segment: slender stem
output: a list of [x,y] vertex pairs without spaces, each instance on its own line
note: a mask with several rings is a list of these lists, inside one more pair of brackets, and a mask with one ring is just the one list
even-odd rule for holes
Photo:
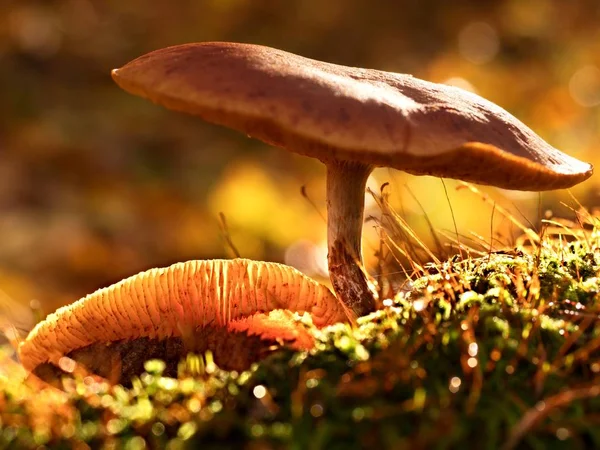
[[372,170],[371,166],[359,163],[349,162],[327,162],[327,199],[328,221],[328,244],[329,248],[328,259],[330,277],[334,290],[341,301],[357,316],[362,316],[375,310],[375,293],[370,286],[362,264],[362,256],[361,239],[364,209],[364,198],[367,179]]

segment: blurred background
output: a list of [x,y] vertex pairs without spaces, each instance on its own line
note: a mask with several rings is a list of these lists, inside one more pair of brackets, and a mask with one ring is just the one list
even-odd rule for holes
[[[110,79],[110,70],[154,49],[187,42],[217,40],[263,44],[334,63],[409,73],[428,80],[457,85],[486,97],[510,111],[556,147],[580,159],[600,165],[600,3],[596,0],[416,1],[328,0],[279,1],[273,0],[126,0],[0,1],[0,316],[18,318],[17,326],[27,328],[34,319],[29,307],[46,312],[142,270],[195,258],[228,258],[234,256],[223,235],[218,214],[226,216],[230,237],[243,257],[290,263],[316,277],[325,276],[325,169],[319,162],[264,145],[245,136],[157,106],[121,91]],[[506,236],[507,242],[519,232],[480,198],[446,179],[447,197],[440,179],[412,176],[386,169],[377,169],[368,185],[375,190],[387,181],[391,203],[426,242],[431,243],[426,217],[438,229],[454,233],[451,207],[459,233]],[[514,212],[522,220],[539,221],[540,211],[569,216],[573,213],[560,202],[575,205],[567,192],[526,193],[482,188],[495,201]],[[584,206],[600,205],[596,176],[570,191]],[[379,239],[375,221],[365,225],[364,254],[370,269],[374,268]],[[378,216],[377,206],[367,197],[367,215]],[[310,202],[300,193],[303,186]]]

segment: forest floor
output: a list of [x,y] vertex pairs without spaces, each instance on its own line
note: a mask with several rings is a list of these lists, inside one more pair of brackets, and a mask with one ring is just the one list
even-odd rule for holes
[[0,348],[0,448],[241,448],[404,448],[417,449],[470,447],[498,449],[600,448],[600,334],[599,321],[600,263],[600,235],[594,215],[583,213],[577,222],[549,221],[540,234],[531,234],[514,249],[457,255],[446,260],[421,266],[409,289],[396,292],[378,311],[359,319],[355,326],[340,324],[314,331],[318,345],[308,353],[283,348],[243,373],[222,371],[212,362],[211,355],[191,356],[181,363],[178,379],[162,377],[163,362],[147,361],[146,372],[125,389],[88,377],[64,378],[60,391],[29,378],[15,361],[13,347]]

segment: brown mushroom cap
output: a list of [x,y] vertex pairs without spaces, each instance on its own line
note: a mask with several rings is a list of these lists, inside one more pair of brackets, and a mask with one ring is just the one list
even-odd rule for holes
[[19,347],[19,356],[24,367],[43,377],[55,375],[62,357],[66,355],[106,378],[115,375],[120,382],[128,381],[132,375],[139,374],[145,360],[152,358],[163,358],[175,368],[180,359],[189,351],[213,351],[216,363],[225,368],[240,370],[257,360],[274,344],[287,343],[298,349],[312,348],[313,341],[305,326],[294,319],[293,313],[309,313],[318,328],[348,319],[344,305],[335,298],[328,289],[290,267],[279,264],[238,259],[232,260],[190,261],[163,268],[149,270],[97,291],[74,303],[59,309],[37,325]]
[[412,173],[446,177],[518,190],[544,190],[570,187],[592,176],[592,167],[553,148],[519,120],[500,107],[478,96],[455,87],[427,82],[408,75],[337,65],[313,60],[275,49],[256,45],[217,42],[182,45],[159,50],[143,56],[112,72],[113,78],[124,89],[172,109],[198,115],[207,121],[225,125],[274,145],[328,162],[334,160],[353,161],[374,166],[388,166]]

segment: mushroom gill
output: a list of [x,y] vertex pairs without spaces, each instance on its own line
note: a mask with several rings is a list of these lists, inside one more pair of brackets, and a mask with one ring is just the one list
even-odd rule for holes
[[36,326],[19,346],[19,354],[23,367],[49,382],[61,373],[61,359],[66,356],[92,372],[116,382],[128,383],[131,377],[142,372],[144,361],[153,358],[163,359],[167,365],[166,374],[176,375],[178,362],[189,352],[213,351],[216,364],[229,370],[243,370],[269,353],[275,345],[287,344],[297,349],[310,349],[314,344],[312,336],[304,324],[294,318],[294,313],[309,313],[314,326],[321,327],[350,319],[344,305],[335,298],[327,288],[292,268],[280,264],[237,259],[231,260],[190,261],[143,272],[102,289],[58,310]]

